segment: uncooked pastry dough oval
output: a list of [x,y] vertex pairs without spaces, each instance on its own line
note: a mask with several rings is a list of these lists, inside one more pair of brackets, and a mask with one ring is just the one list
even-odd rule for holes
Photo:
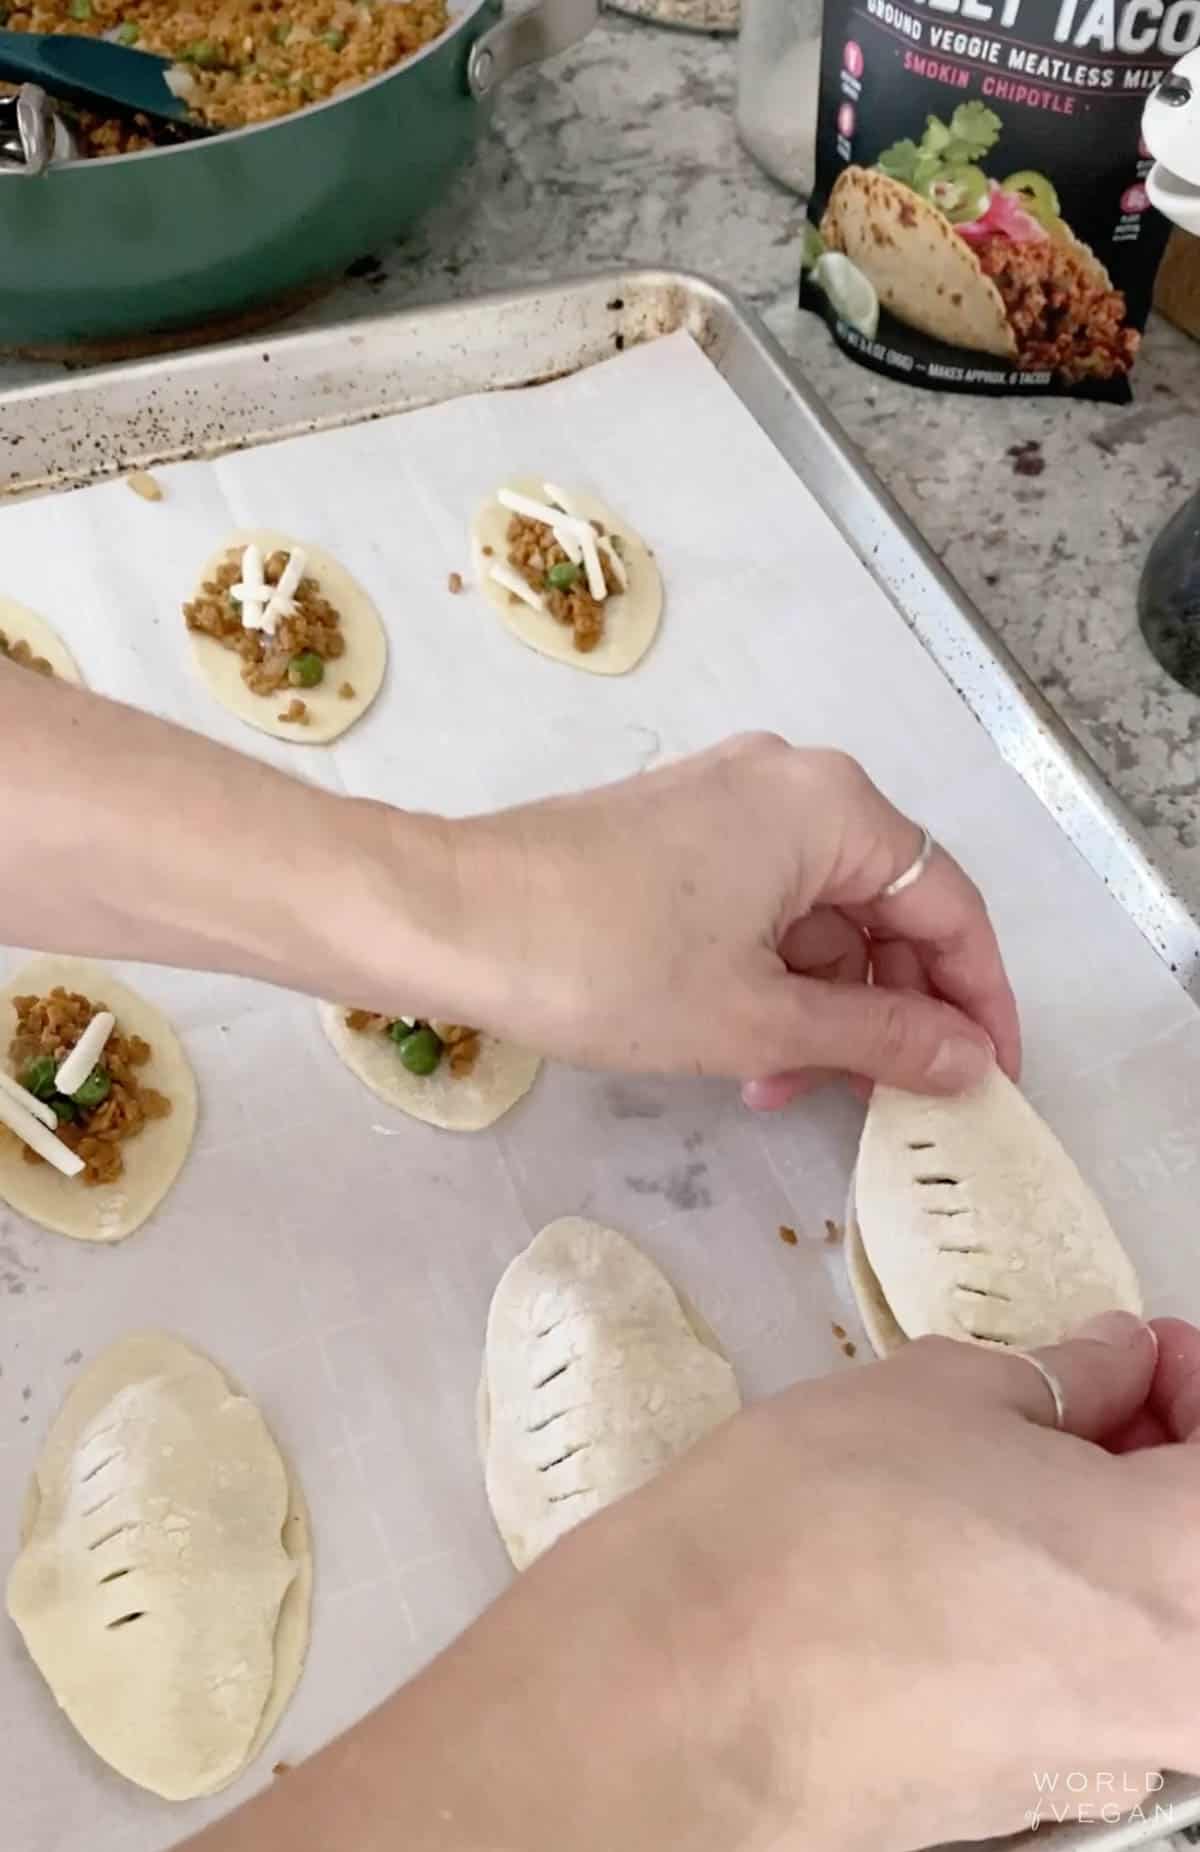
[[319,1005],[321,1024],[333,1049],[348,1069],[380,1099],[424,1123],[452,1131],[484,1130],[507,1112],[529,1091],[541,1065],[540,1055],[483,1033],[478,1060],[469,1075],[453,1076],[445,1062],[430,1076],[412,1075],[401,1063],[397,1049],[385,1036],[348,1028],[345,1007],[324,1002]]
[[[473,569],[479,589],[502,616],[511,633],[536,651],[591,674],[615,675],[627,672],[646,654],[658,630],[663,604],[663,587],[658,568],[643,540],[599,500],[581,492],[569,491],[572,503],[581,518],[601,520],[608,532],[622,539],[622,559],[629,581],[628,590],[606,599],[604,634],[595,649],[585,653],[574,648],[571,628],[519,601],[510,602],[510,594],[487,576],[492,562],[504,562],[507,552],[507,528],[512,516],[498,501],[487,502],[477,513],[470,529]],[[545,501],[544,485],[535,479],[522,479],[501,485],[539,501]],[[492,557],[483,554],[484,545],[492,547]]]
[[110,1006],[122,1032],[139,1035],[152,1047],[152,1059],[140,1072],[140,1079],[172,1100],[172,1113],[163,1119],[147,1121],[139,1133],[123,1145],[124,1173],[113,1183],[89,1187],[76,1178],[68,1178],[45,1163],[35,1165],[25,1161],[19,1139],[0,1127],[0,1201],[47,1229],[81,1240],[102,1243],[122,1240],[143,1224],[163,1199],[182,1168],[193,1139],[197,1114],[196,1081],[179,1039],[160,1010],[113,977],[106,969],[86,961],[48,955],[31,960],[0,991],[0,1060],[8,1072],[7,1051],[15,1029],[14,996],[30,994],[45,995],[58,985]]
[[151,1333],[124,1339],[103,1352],[78,1379],[53,1422],[30,1486],[22,1527],[22,1550],[8,1580],[7,1607],[57,1701],[86,1742],[119,1773],[169,1800],[183,1800],[222,1789],[255,1757],[296,1687],[306,1652],[311,1596],[311,1544],[303,1495],[258,1411],[213,1363],[172,1336]]
[[734,1374],[713,1336],[656,1266],[626,1236],[592,1221],[569,1216],[550,1223],[510,1265],[495,1290],[489,1313],[478,1408],[480,1449],[492,1513],[514,1565],[522,1570],[574,1525],[645,1483],[742,1405]]
[[[347,731],[369,709],[382,684],[387,662],[387,637],[374,602],[346,569],[323,549],[272,530],[252,529],[235,532],[208,558],[197,579],[193,598],[221,566],[230,550],[257,544],[265,561],[273,551],[302,549],[307,556],[306,573],[318,582],[321,592],[338,612],[346,647],[344,655],[326,666],[326,677],[315,689],[284,688],[270,696],[255,695],[241,678],[241,657],[199,632],[187,630],[197,672],[215,698],[236,717],[271,736],[300,745],[327,744]],[[311,716],[306,726],[280,722],[277,717],[295,697],[304,700]],[[345,681],[355,688],[355,697],[343,699],[336,690]]]
[[891,1330],[871,1300],[876,1292],[900,1333],[911,1339],[930,1333],[1029,1348],[1056,1342],[1089,1317],[1109,1309],[1142,1310],[1136,1274],[1101,1206],[1050,1129],[997,1067],[982,1086],[963,1096],[935,1100],[877,1086],[867,1116],[856,1168],[848,1261],[871,1341],[878,1348],[893,1348]]
[[81,685],[82,679],[78,668],[69,650],[45,619],[16,601],[0,593],[0,629],[11,642],[26,641],[35,655],[48,661],[56,677],[70,684]]

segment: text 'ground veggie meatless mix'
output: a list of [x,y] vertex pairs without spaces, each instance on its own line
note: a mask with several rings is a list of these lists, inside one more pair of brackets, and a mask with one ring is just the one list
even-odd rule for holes
[[1066,393],[1124,401],[1169,227],[1148,203],[1144,182],[1151,163],[1141,139],[1141,111],[1160,76],[1200,41],[1200,0],[825,0],[816,178],[804,244],[801,302],[827,318],[840,344],[867,367],[917,384],[968,391]]

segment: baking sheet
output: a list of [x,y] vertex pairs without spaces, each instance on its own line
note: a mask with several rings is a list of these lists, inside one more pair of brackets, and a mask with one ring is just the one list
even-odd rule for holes
[[[150,505],[118,482],[0,510],[4,590],[52,619],[93,687],[151,708],[331,787],[456,814],[602,782],[753,726],[846,748],[963,860],[988,893],[1026,1016],[1027,1086],[1105,1197],[1157,1310],[1200,1315],[1200,1266],[1192,1257],[1200,1019],[1169,971],[976,723],[836,530],[689,337],[679,333],[548,387],[475,398],[159,472],[167,499]],[[767,1120],[749,1117],[728,1085],[545,1071],[529,1098],[489,1134],[455,1138],[390,1114],[332,1059],[310,1002],[251,984],[133,967],[127,973],[179,1026],[202,1085],[202,1119],[191,1162],[154,1222],[118,1249],[85,1249],[0,1214],[0,1522],[9,1536],[42,1432],[79,1364],[124,1331],[162,1325],[209,1351],[253,1392],[300,1470],[314,1515],[317,1572],[312,1655],[299,1693],[255,1770],[216,1800],[179,1809],[142,1794],[102,1768],[58,1715],[11,1627],[0,1628],[0,1725],[7,1748],[5,1823],[28,1852],[158,1852],[317,1747],[414,1672],[503,1588],[510,1572],[487,1515],[473,1444],[473,1399],[487,1299],[507,1260],[553,1215],[586,1212],[633,1233],[715,1324],[751,1397],[848,1363],[831,1334],[837,1321],[859,1336],[826,1220],[840,1220],[860,1112],[834,1093]],[[178,607],[197,567],[229,528],[272,524],[329,548],[360,578],[383,612],[393,652],[383,693],[367,717],[331,749],[294,747],[243,728],[195,687]],[[521,649],[477,596],[448,594],[447,573],[467,570],[466,522],[475,504],[516,473],[591,488],[638,526],[657,553],[668,591],[663,631],[639,670],[608,683]]]

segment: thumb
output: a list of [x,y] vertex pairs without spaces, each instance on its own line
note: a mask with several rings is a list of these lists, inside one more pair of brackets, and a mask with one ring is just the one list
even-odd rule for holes
[[859,1074],[871,1080],[920,1093],[955,1094],[983,1082],[994,1060],[994,1049],[986,1033],[952,1006],[914,992],[885,990],[862,984],[836,984],[789,974],[778,978],[771,1000],[769,1024],[760,1046],[770,1065],[762,1071],[781,1073],[799,1069],[828,1068]]

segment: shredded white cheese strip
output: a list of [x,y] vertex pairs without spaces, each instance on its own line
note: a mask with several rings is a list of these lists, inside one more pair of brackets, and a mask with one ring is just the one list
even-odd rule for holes
[[512,512],[550,527],[564,523],[563,511],[514,491],[502,488],[497,493],[498,503]]
[[583,560],[583,547],[572,527],[566,524],[560,524],[553,528],[554,539],[574,564],[579,565]]
[[231,587],[231,595],[242,607],[242,623],[244,628],[265,629],[264,608],[269,593],[263,577],[263,564],[260,549],[252,544],[245,548],[242,558],[242,581]]
[[291,616],[295,611],[294,597],[305,571],[307,556],[301,548],[289,554],[287,563],[266,608],[265,616],[273,635],[275,625],[280,618]]
[[[552,529],[555,540],[573,564],[581,564],[583,560],[583,548],[574,530],[575,524],[571,519],[564,523],[556,523]],[[546,482],[543,487],[547,500],[563,511],[569,518],[573,515],[572,505],[566,493],[552,483]]]
[[54,1131],[57,1127],[57,1117],[51,1107],[26,1090],[20,1083],[0,1069],[0,1091],[30,1112],[44,1125]]
[[[584,563],[590,596],[598,602],[604,602],[608,593],[598,548],[598,537],[590,521],[571,515],[567,510],[567,497],[552,484],[543,484],[545,492],[560,504],[556,508],[511,490],[502,489],[497,492],[498,503],[512,512],[550,527],[557,542],[575,564]],[[627,583],[623,569],[618,565],[616,575],[624,587]]]
[[69,1177],[75,1177],[85,1168],[84,1161],[51,1132],[29,1110],[0,1089],[0,1121],[7,1125],[22,1141],[61,1173]]
[[607,587],[600,560],[596,534],[589,523],[579,523],[578,530],[583,549],[585,570],[590,594],[596,602],[603,602],[607,596]]
[[543,597],[531,588],[522,577],[505,563],[495,562],[489,566],[489,577],[535,610],[544,612],[546,607]]
[[66,1056],[57,1070],[55,1083],[59,1092],[71,1096],[83,1085],[96,1065],[115,1026],[115,1017],[110,1013],[102,1010],[88,1023],[75,1046]]
[[606,556],[610,563],[621,590],[628,590],[628,575],[623,561],[608,537],[596,535],[596,543],[601,552]]

